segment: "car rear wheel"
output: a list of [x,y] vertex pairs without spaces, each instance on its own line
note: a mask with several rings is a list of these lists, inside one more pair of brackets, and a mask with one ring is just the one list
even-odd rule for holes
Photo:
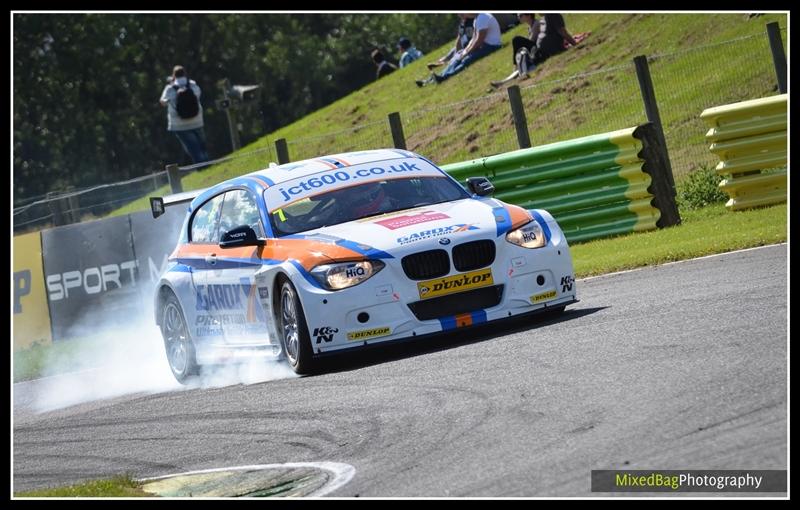
[[188,330],[185,319],[177,299],[171,292],[165,300],[161,318],[161,329],[168,361],[171,371],[178,382],[184,384],[193,376],[199,374],[199,367],[196,362],[195,349]]
[[314,367],[313,353],[303,310],[295,289],[291,282],[287,280],[281,284],[279,303],[279,315],[281,342],[286,359],[292,369],[299,374],[311,373]]

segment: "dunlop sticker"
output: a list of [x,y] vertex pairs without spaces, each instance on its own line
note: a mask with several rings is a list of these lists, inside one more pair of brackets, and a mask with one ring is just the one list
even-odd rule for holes
[[348,333],[347,336],[348,340],[352,341],[357,340],[364,340],[370,338],[385,336],[391,334],[391,329],[388,327],[382,327],[380,328],[375,328],[366,330],[354,331]]
[[535,304],[541,302],[551,300],[557,296],[557,293],[555,289],[542,293],[536,294],[530,297],[531,302]]
[[427,299],[468,290],[492,285],[493,281],[491,269],[485,269],[438,279],[421,282],[417,284],[419,295],[421,299]]

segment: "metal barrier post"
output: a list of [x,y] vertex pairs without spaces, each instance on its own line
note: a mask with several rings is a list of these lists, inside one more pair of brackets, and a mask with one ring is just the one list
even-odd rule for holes
[[530,148],[531,145],[524,108],[521,97],[519,86],[515,85],[508,88],[508,94],[514,123],[520,149]]
[[388,115],[389,124],[395,149],[396,148],[406,150],[406,144],[401,120],[399,112],[393,112]]
[[279,164],[285,164],[290,162],[287,142],[285,138],[282,138],[275,141],[276,150]]
[[638,126],[633,136],[642,141],[643,149],[642,157],[645,162],[642,169],[651,176],[651,185],[649,189],[652,191],[654,205],[658,208],[661,214],[656,224],[660,228],[681,224],[681,220],[675,197],[676,193],[670,181],[671,173],[668,166],[668,157],[666,147],[661,143],[662,137],[652,122]]
[[54,226],[61,226],[69,223],[65,220],[65,211],[67,207],[66,199],[53,198],[58,194],[55,192],[48,192],[46,196],[48,200],[48,206],[52,214]]
[[766,23],[767,33],[768,36],[778,83],[778,87],[781,94],[787,93],[787,69],[786,58],[784,50],[778,22]]
[[170,164],[166,166],[167,174],[172,194],[179,193],[183,192],[181,181],[180,172],[177,164]]
[[656,129],[659,139],[658,143],[663,147],[663,154],[668,175],[667,176],[674,195],[676,193],[674,179],[665,138],[659,112],[649,68],[646,56],[640,55],[633,59],[648,121],[653,123]]
[[66,197],[67,215],[70,220],[70,223],[79,223],[80,221],[79,203],[79,199],[77,194]]
[[232,152],[237,151],[241,146],[238,129],[238,124],[234,110],[231,107],[231,100],[229,92],[231,89],[230,79],[226,78],[219,82],[219,86],[222,88],[223,100],[227,103],[228,107],[224,108],[227,118],[232,148]]

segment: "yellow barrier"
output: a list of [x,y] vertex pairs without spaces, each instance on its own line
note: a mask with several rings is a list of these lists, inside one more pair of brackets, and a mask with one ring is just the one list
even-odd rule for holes
[[711,127],[705,137],[711,143],[709,150],[721,159],[716,168],[717,174],[726,176],[718,186],[731,197],[725,206],[730,210],[738,210],[787,201],[787,169],[765,173],[768,169],[787,166],[787,94],[775,96],[711,108],[704,110],[700,117]]
[[14,351],[26,348],[35,342],[48,344],[52,341],[48,303],[45,293],[40,232],[13,237],[13,288],[14,294],[13,313],[13,331]]

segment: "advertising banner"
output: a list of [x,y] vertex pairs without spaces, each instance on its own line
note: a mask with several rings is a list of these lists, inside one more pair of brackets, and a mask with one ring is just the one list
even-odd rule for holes
[[42,231],[42,250],[44,258],[45,288],[48,300],[54,340],[82,337],[101,332],[139,317],[142,312],[139,302],[138,276],[139,267],[133,250],[129,216],[121,216]]
[[41,237],[38,232],[13,237],[13,319],[12,319],[14,351],[26,348],[35,343],[46,344],[52,342],[50,318],[45,290],[43,271]]

